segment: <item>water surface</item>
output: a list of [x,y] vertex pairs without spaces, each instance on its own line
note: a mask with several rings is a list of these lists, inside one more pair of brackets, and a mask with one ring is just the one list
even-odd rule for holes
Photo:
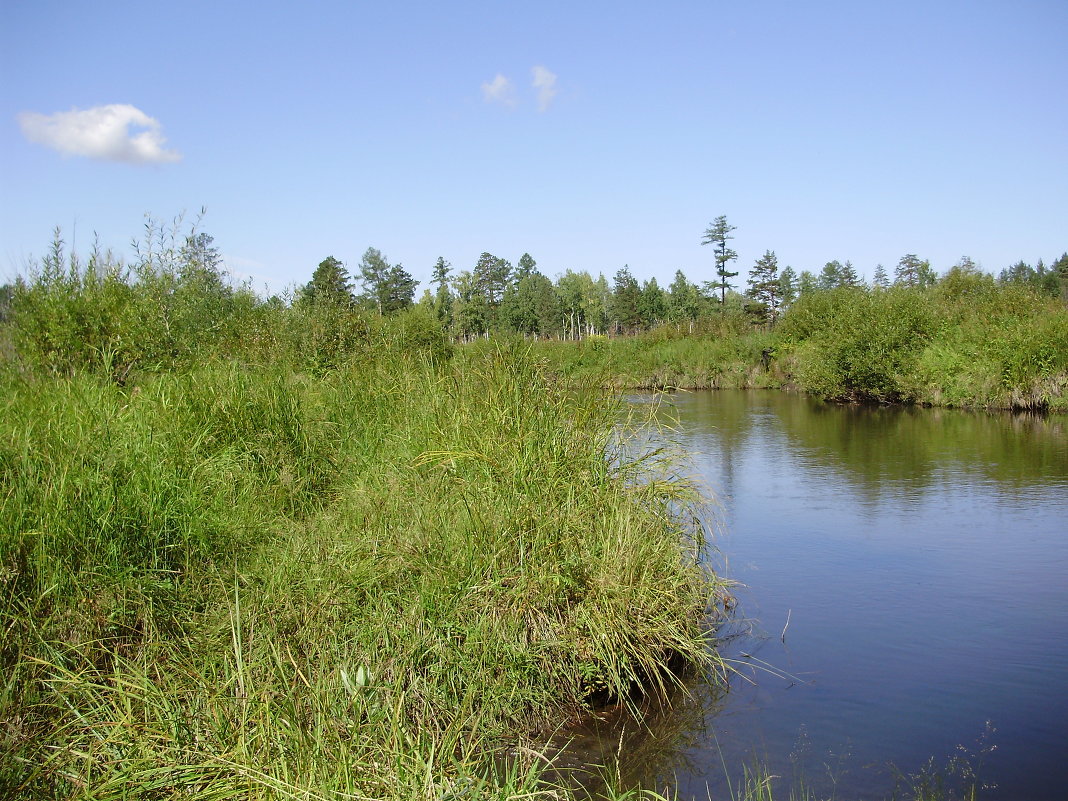
[[651,737],[628,736],[628,755],[618,746],[619,732],[605,723],[602,740],[617,740],[621,775],[646,786],[679,788],[680,797],[722,797],[727,790],[724,765],[735,790],[742,767],[757,758],[780,777],[777,795],[782,798],[799,775],[810,788],[842,798],[886,797],[903,775],[918,774],[931,758],[944,774],[951,757],[965,757],[989,787],[980,797],[992,799],[1063,799],[1068,789],[1068,419],[935,410],[841,407],[781,392],[683,392],[668,399],[679,421],[678,441],[692,456],[693,471],[718,497],[714,562],[722,572],[743,584],[737,591],[743,616],[725,650],[740,670],[725,694],[706,693],[656,717]]

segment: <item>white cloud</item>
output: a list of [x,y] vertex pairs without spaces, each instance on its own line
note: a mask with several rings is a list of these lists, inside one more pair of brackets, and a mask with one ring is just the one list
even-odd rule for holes
[[181,160],[181,153],[165,149],[166,140],[159,122],[132,105],[122,104],[111,104],[82,110],[74,109],[49,115],[25,111],[16,116],[24,136],[30,141],[56,150],[66,156],[82,156],[98,160],[123,162],[136,164],[174,162]]
[[537,91],[538,110],[542,112],[546,111],[549,107],[558,91],[556,87],[557,76],[553,73],[543,66],[533,66],[532,71],[533,78],[532,85]]
[[491,103],[496,102],[513,108],[516,104],[515,91],[513,83],[505,76],[498,73],[492,82],[484,82],[481,86],[484,101]]

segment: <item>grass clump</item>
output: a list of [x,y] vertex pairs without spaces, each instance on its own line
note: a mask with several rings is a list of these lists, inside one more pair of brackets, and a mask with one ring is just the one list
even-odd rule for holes
[[599,698],[625,699],[671,682],[682,668],[717,671],[708,643],[715,579],[697,561],[699,532],[685,525],[677,510],[695,499],[687,487],[657,474],[654,462],[621,459],[619,407],[599,392],[577,393],[561,384],[525,348],[472,348],[452,358],[390,344],[426,334],[418,325],[308,373],[245,358],[212,358],[175,371],[133,373],[121,385],[107,369],[41,370],[22,359],[3,364],[0,463],[4,492],[0,521],[4,683],[0,699],[0,795],[44,798],[280,798],[506,796],[539,790],[537,760],[501,760],[502,749],[547,730]]

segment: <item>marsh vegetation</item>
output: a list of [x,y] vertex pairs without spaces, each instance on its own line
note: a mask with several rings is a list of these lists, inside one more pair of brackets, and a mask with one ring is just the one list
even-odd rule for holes
[[[928,288],[836,289],[802,295],[773,327],[722,294],[722,309],[634,336],[604,337],[578,316],[550,342],[534,329],[456,331],[464,300],[445,291],[414,305],[410,276],[376,252],[365,257],[370,294],[357,299],[341,262],[327,259],[294,297],[265,299],[226,281],[211,237],[150,223],[130,265],[97,247],[85,259],[66,251],[58,234],[46,258],[4,291],[0,308],[0,565],[3,686],[0,690],[0,795],[47,798],[390,798],[505,797],[554,793],[542,751],[562,725],[605,703],[639,708],[641,698],[665,698],[686,679],[721,683],[728,668],[714,645],[716,628],[728,613],[730,586],[708,568],[700,491],[681,477],[672,452],[643,448],[656,416],[620,402],[618,387],[792,386],[834,399],[1062,409],[1068,377],[1068,317],[1059,299],[966,272]],[[552,305],[531,260],[524,276],[483,311],[500,321],[523,297]]]

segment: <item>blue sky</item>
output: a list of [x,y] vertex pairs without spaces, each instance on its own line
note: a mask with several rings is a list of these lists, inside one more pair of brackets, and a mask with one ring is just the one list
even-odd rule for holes
[[147,212],[161,219],[207,207],[203,229],[214,236],[233,272],[271,290],[306,282],[318,261],[332,254],[354,268],[370,245],[425,282],[438,255],[469,270],[484,250],[513,261],[529,251],[550,278],[570,268],[611,276],[626,263],[637,278],[670,282],[676,268],[700,282],[714,273],[711,248],[699,246],[703,229],[721,213],[734,225],[741,277],[767,248],[776,251],[780,264],[817,271],[830,259],[849,260],[868,278],[878,262],[892,271],[902,254],[917,253],[942,272],[966,254],[993,273],[1020,259],[1050,261],[1068,248],[1068,2],[688,2],[389,3],[57,2],[0,3],[0,277],[9,278],[45,251],[55,225],[82,251],[93,235],[126,256]]

